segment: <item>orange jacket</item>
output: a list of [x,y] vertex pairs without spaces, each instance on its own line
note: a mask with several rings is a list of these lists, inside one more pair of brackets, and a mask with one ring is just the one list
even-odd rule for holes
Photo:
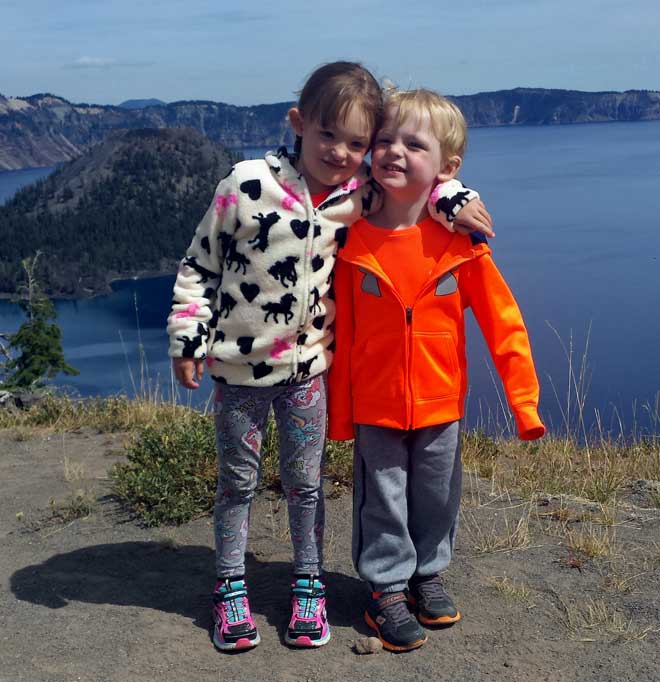
[[540,438],[545,430],[537,412],[539,389],[527,333],[517,304],[490,255],[490,248],[484,243],[474,244],[469,236],[447,232],[445,249],[413,304],[407,308],[361,235],[363,220],[351,226],[345,247],[339,252],[334,284],[337,306],[335,326],[336,351],[329,375],[329,437],[338,440],[354,438],[353,423],[408,429],[450,422],[462,418],[467,387],[464,321],[464,308],[471,307],[483,333],[506,393],[521,440]]

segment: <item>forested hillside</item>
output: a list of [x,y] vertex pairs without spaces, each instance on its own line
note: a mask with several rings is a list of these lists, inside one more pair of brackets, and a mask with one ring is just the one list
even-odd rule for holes
[[106,290],[111,279],[119,276],[172,271],[186,249],[196,225],[206,211],[217,182],[229,171],[233,158],[224,148],[193,130],[162,129],[113,132],[107,140],[66,165],[45,180],[20,192],[0,210],[0,235],[3,241],[0,256],[0,293],[15,292],[21,273],[21,259],[41,249],[44,284],[47,293],[62,296],[82,296]]

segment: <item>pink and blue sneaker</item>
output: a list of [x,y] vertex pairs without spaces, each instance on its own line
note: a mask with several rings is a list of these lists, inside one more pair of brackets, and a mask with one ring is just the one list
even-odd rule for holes
[[241,578],[226,578],[217,582],[213,594],[213,616],[214,622],[213,643],[220,650],[241,650],[253,648],[260,642],[260,637],[251,614],[245,581]]
[[316,576],[298,577],[292,585],[292,614],[284,641],[290,646],[303,647],[320,647],[328,642],[331,635],[326,613],[325,585]]

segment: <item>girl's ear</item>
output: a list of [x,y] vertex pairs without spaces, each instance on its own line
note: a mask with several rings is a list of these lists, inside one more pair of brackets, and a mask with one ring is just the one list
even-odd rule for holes
[[292,107],[288,112],[288,116],[290,124],[293,130],[296,135],[302,137],[303,133],[303,119],[302,115],[300,111],[297,107]]
[[437,178],[439,182],[445,182],[454,178],[457,174],[460,168],[462,161],[461,157],[457,155],[454,155],[445,160],[444,165],[440,172],[438,173]]

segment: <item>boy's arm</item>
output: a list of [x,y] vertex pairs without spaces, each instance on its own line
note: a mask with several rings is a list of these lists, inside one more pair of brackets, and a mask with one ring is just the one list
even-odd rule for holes
[[476,230],[490,237],[494,236],[491,217],[476,191],[464,186],[459,180],[453,179],[440,183],[432,191],[427,205],[429,213],[433,219],[439,222],[450,231],[468,232]]
[[[224,244],[234,232],[236,223],[238,190],[236,186],[235,173],[231,172],[217,187],[211,204],[196,230],[192,242],[179,266],[174,286],[172,307],[167,323],[167,330],[170,338],[169,355],[173,358],[203,359],[206,355],[209,332],[208,323],[212,316],[212,307],[221,281]],[[196,367],[202,366],[196,362]]]
[[519,308],[509,288],[490,256],[486,254],[460,267],[460,283],[461,293],[465,301],[472,309],[486,341],[497,370],[503,383],[509,405],[515,417],[519,438],[523,440],[531,440],[539,438],[545,433],[545,428],[538,414],[539,386],[528,336]]
[[351,351],[353,343],[354,329],[351,266],[338,258],[334,273],[334,286],[336,309],[336,316],[334,325],[335,341],[334,358],[328,375],[328,412],[329,418],[328,437],[334,440],[349,440],[354,438],[354,430],[350,374],[351,364]]

